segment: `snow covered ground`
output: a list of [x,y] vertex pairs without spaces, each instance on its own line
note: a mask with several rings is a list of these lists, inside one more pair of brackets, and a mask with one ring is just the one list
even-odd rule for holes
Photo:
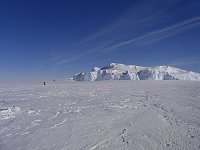
[[161,150],[165,149],[188,150],[200,150],[200,82],[190,81],[110,81],[88,82],[64,81],[58,81],[54,82],[47,82],[46,87],[42,83],[10,84],[0,84],[0,150],[96,150],[100,149],[105,150]]

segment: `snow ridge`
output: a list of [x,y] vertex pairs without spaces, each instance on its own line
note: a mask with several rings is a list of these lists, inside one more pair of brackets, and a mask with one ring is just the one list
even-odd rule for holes
[[169,66],[167,66],[145,67],[132,65],[119,64],[115,63],[112,63],[102,68],[94,67],[90,72],[74,74],[73,79],[73,80],[80,81],[91,81],[110,80],[192,80],[199,81],[200,79],[200,74],[190,71],[188,71],[173,67]]

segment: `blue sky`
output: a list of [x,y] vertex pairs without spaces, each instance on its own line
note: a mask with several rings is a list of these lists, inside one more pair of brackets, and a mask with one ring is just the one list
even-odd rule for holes
[[169,65],[192,71],[200,72],[200,0],[118,0],[7,0],[2,0],[0,4],[0,80],[42,80],[66,77],[78,72],[87,71],[92,67],[97,66],[101,67],[112,62],[145,66]]

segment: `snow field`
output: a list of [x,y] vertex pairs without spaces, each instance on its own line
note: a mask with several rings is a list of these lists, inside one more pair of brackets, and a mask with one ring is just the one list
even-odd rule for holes
[[46,87],[41,83],[19,84],[8,84],[0,85],[0,150],[21,150],[25,149],[34,150],[96,150],[100,149],[105,150],[138,150],[146,149],[150,150],[165,149],[196,150],[200,149],[200,83],[192,81],[110,81],[88,82],[64,81],[58,81],[54,82],[47,82]]

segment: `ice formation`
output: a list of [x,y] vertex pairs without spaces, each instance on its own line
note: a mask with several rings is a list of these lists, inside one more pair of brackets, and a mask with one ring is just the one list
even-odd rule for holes
[[167,66],[145,67],[132,65],[128,65],[113,63],[110,64],[102,68],[94,67],[90,72],[82,73],[75,74],[73,77],[73,80],[80,81],[90,81],[109,80],[200,80],[200,74],[195,72],[187,71],[177,68],[169,66]]

